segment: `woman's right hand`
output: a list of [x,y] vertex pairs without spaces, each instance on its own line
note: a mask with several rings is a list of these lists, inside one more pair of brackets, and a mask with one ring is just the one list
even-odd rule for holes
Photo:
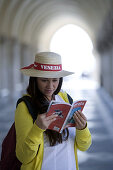
[[47,117],[46,114],[48,113],[42,113],[44,114],[39,114],[37,117],[37,118],[35,122],[38,127],[44,130],[46,130],[53,121],[55,121],[58,115],[54,114],[52,114],[52,115]]

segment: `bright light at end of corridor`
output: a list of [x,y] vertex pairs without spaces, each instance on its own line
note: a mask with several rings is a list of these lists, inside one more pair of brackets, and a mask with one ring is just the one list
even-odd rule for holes
[[51,41],[50,47],[50,51],[56,52],[59,53],[62,57],[63,69],[68,69],[66,70],[72,71],[76,73],[76,76],[80,76],[82,73],[86,73],[91,74],[94,72],[95,64],[95,59],[92,53],[93,46],[91,41],[87,33],[81,28],[75,25],[69,24],[60,28],[54,35]]

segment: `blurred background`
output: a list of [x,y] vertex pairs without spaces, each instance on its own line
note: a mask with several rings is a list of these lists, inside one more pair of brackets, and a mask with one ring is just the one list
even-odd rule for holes
[[63,70],[64,69],[75,72],[75,74],[64,79],[63,89],[67,91],[72,96],[74,100],[81,99],[87,99],[87,104],[84,110],[84,112],[88,120],[88,126],[92,134],[92,145],[87,152],[78,152],[80,170],[113,170],[113,91],[113,0],[9,0],[0,0],[0,154],[1,152],[1,146],[3,139],[14,120],[14,116],[17,99],[24,94],[28,83],[28,77],[23,76],[20,72],[20,68],[33,63],[35,54],[36,52],[47,51],[51,51],[59,53],[62,57]]

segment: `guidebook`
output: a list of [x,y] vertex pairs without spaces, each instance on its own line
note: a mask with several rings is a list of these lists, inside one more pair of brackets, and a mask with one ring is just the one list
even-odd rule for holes
[[68,127],[74,127],[75,125],[75,120],[74,122],[73,116],[76,111],[80,110],[82,111],[87,101],[85,100],[80,100],[73,102],[73,104],[72,105],[68,103],[64,102],[57,102],[53,100],[54,101],[51,101],[47,111],[47,115],[45,116],[49,116],[53,114],[57,114],[58,116],[55,121],[54,121],[49,125],[48,129],[50,129],[58,132],[61,133],[63,129],[64,129]]

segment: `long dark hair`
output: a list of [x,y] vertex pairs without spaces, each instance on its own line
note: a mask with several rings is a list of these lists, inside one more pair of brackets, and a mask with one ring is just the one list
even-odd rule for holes
[[[30,77],[29,80],[29,84],[27,88],[27,93],[31,96],[32,102],[32,104],[36,111],[37,110],[38,110],[37,115],[40,114],[41,114],[46,112],[49,105],[49,102],[48,101],[41,92],[38,88],[36,79],[38,78],[34,77]],[[55,131],[47,129],[45,132],[49,139],[50,145],[51,146],[53,146],[58,143],[62,143],[64,141],[62,140],[67,140],[69,135],[69,132],[67,128],[61,133],[59,133]],[[53,95],[53,98],[55,94],[56,95],[60,92],[63,80],[62,76],[59,80],[59,83],[57,88]]]

